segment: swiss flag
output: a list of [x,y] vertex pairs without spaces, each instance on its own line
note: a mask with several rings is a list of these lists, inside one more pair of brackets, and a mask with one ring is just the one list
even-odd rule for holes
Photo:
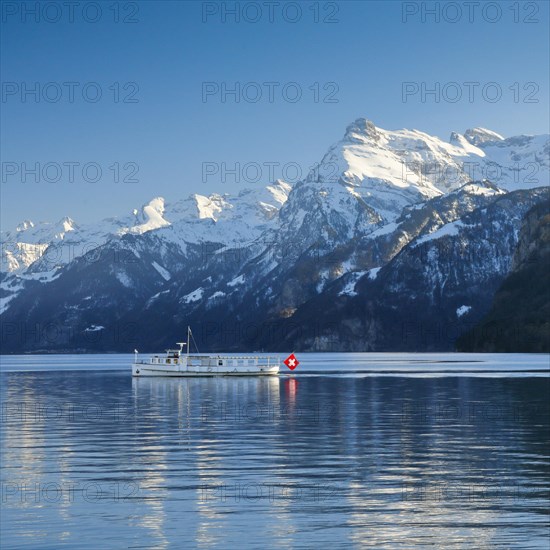
[[300,363],[294,354],[295,353],[291,353],[284,361],[284,363],[290,370],[294,370]]

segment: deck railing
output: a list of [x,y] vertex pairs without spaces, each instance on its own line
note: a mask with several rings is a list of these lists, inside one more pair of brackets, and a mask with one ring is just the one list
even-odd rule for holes
[[[179,358],[175,357],[168,357],[154,356],[147,360],[143,360],[137,361],[137,364],[148,364],[171,365],[185,364],[196,367],[206,366],[217,367],[248,367],[252,366],[263,367],[270,367],[280,365],[280,358],[277,356],[260,356],[252,355],[234,356],[200,355],[181,355]],[[219,364],[220,360],[224,363]]]

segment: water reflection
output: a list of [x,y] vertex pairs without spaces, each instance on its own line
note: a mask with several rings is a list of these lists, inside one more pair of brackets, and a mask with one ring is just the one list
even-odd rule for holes
[[2,539],[7,548],[56,548],[63,544],[76,548],[119,547],[308,547],[324,545],[387,548],[429,545],[453,547],[542,546],[548,543],[549,381],[544,378],[353,378],[339,377],[265,378],[131,379],[126,372],[50,372],[3,373],[2,378]]

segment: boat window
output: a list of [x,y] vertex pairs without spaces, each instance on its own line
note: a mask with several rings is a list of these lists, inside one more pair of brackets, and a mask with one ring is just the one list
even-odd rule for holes
[[218,365],[221,366],[223,365],[223,360],[219,359],[221,360],[218,360]]
[[168,358],[166,362],[169,364],[171,363],[171,359]]

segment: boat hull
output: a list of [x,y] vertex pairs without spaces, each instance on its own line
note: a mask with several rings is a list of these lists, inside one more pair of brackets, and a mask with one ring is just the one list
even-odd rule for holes
[[228,368],[222,367],[195,367],[183,365],[176,365],[172,366],[151,364],[134,363],[132,366],[132,376],[137,377],[149,377],[154,376],[159,377],[203,377],[226,376],[274,376],[279,374],[279,365],[275,366],[255,367],[257,366]]

